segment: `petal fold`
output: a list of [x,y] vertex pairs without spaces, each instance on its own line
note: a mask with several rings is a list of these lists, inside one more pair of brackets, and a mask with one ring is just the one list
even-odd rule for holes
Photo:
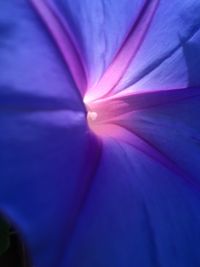
[[[172,2],[166,2],[165,0],[161,0],[153,21],[137,54],[121,82],[116,91],[124,90],[125,88],[130,87],[135,92],[154,90],[192,87],[196,86],[199,87],[200,81],[196,73],[199,72],[199,67],[198,60],[200,52],[198,48],[200,40],[199,27],[200,29],[200,20],[198,15],[200,11],[200,6],[199,1],[195,0],[190,1],[186,0],[176,0]],[[195,77],[192,80],[191,77]],[[192,46],[193,53],[191,50]]]
[[199,206],[200,202],[199,193],[180,179],[172,172],[142,152],[127,144],[115,141],[110,139],[104,142],[104,146],[101,163],[99,168],[84,210],[83,210],[68,252],[62,266],[79,266],[83,267],[102,266],[113,266],[117,267],[125,266],[130,267],[134,266],[149,267],[161,266],[166,267],[170,266],[175,267],[179,266],[184,267],[200,265],[199,248],[199,243],[200,233],[199,229],[200,217]]

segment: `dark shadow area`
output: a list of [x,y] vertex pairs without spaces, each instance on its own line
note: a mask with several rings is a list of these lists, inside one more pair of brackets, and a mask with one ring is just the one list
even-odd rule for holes
[[181,38],[182,47],[188,72],[188,86],[191,87],[199,87],[200,85],[200,48],[199,44],[192,41],[193,40],[188,41]]
[[31,267],[27,254],[27,252],[23,243],[19,236],[19,235],[16,231],[16,229],[11,226],[10,225],[1,215],[0,217],[0,266],[3,267]]

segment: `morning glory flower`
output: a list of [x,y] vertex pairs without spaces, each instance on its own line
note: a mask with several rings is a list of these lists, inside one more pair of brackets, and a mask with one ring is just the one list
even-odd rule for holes
[[9,0],[0,2],[0,171],[0,211],[16,226],[28,250],[34,266],[41,267],[111,267],[157,267],[196,267],[200,265],[200,180],[200,119],[200,63],[200,3],[196,0],[93,0]]

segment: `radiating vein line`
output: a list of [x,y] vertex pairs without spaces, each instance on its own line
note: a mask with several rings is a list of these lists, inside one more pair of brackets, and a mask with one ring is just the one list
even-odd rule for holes
[[70,71],[74,81],[80,92],[82,96],[86,88],[87,84],[86,76],[84,68],[78,52],[74,43],[70,35],[69,30],[66,23],[64,26],[57,12],[53,8],[53,6],[49,2],[42,0],[30,0],[30,1],[42,20],[49,31],[61,53],[64,60],[68,67]]
[[[90,193],[94,182],[94,178],[99,168],[102,155],[103,144],[101,140],[97,138],[94,134],[90,133],[90,135],[88,139],[88,147],[84,161],[83,167],[80,172],[80,179],[81,183],[78,184],[77,192],[79,192],[79,197],[75,196],[75,198],[73,202],[72,203],[71,217],[69,226],[68,231],[65,232],[65,246],[63,246],[63,250],[61,252],[61,262],[62,264],[63,260],[69,256],[67,252],[68,252],[70,246],[76,230],[78,224],[81,216],[84,209],[87,204],[88,198],[90,197]],[[88,155],[90,155],[90,160],[88,160]],[[77,202],[77,198],[79,199]]]
[[159,2],[159,0],[152,0],[150,1],[146,1],[139,15],[137,20],[132,27],[127,37],[123,43],[113,61],[103,75],[98,83],[93,87],[88,89],[85,98],[89,101],[100,98],[106,95],[111,92],[113,88],[117,85],[123,76],[132,60],[137,52],[145,36],[148,29],[153,18]]
[[[146,218],[146,227],[148,227],[149,238],[151,241],[150,253],[152,258],[154,259],[154,267],[161,267],[159,256],[159,253],[157,241],[156,237],[157,237],[153,226],[150,209],[149,210],[148,203],[148,202],[146,198],[146,193],[143,189],[143,186],[140,186],[140,184],[138,184],[140,189],[140,191],[143,197],[142,208],[143,206],[143,212]],[[124,153],[125,158],[128,165],[130,169],[131,173],[135,172],[134,171],[133,165],[131,161],[129,156],[128,156],[126,151],[123,145],[118,142],[118,145]],[[135,181],[136,183],[136,180]]]
[[114,123],[115,127],[120,129],[122,134],[120,138],[117,139],[120,140],[134,147],[143,153],[151,158],[155,161],[160,163],[160,164],[166,168],[171,172],[177,175],[178,177],[183,178],[184,181],[191,186],[196,190],[199,192],[200,190],[200,186],[199,182],[195,181],[191,175],[185,171],[166,155],[156,147],[152,144],[140,136],[138,135],[132,130],[127,127],[120,125],[120,123]]
[[163,64],[168,60],[174,56],[182,47],[183,45],[187,43],[200,31],[200,27],[195,27],[188,37],[182,40],[173,48],[165,53],[161,58],[157,59],[154,61],[144,69],[138,73],[138,74],[135,78],[128,82],[129,83],[125,85],[125,88],[123,88],[119,91],[122,91],[126,89],[131,90],[131,87],[140,82],[140,81],[154,72]]
[[180,103],[180,102],[189,100],[194,99],[200,99],[200,88],[188,88],[186,89],[179,89],[158,91],[152,92],[132,94],[120,94],[117,98],[117,95],[91,102],[89,107],[98,114],[98,119],[96,123],[97,124],[113,123],[121,118],[122,122],[130,113],[130,117],[133,112],[140,110],[144,110],[151,109],[156,107],[163,106]]

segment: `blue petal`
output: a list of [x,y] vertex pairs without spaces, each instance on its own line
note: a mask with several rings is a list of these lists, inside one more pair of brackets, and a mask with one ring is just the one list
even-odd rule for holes
[[68,23],[75,37],[87,63],[88,69],[88,75],[91,83],[95,82],[102,74],[105,69],[111,62],[115,54],[118,50],[128,33],[130,29],[136,20],[139,12],[145,2],[144,0],[141,1],[137,0],[134,1],[130,0],[117,1],[113,0],[100,1],[96,0],[92,1],[88,0],[63,0],[55,1],[54,1]]
[[62,260],[63,243],[67,243],[81,205],[90,182],[91,172],[94,165],[93,158],[96,158],[92,151],[91,144],[95,147],[95,143],[90,140],[86,130],[84,117],[82,113],[66,110],[19,112],[9,110],[1,113],[0,118],[1,129],[0,134],[0,145],[1,149],[0,160],[1,177],[0,182],[0,209],[13,223],[21,234],[34,260],[34,265],[39,266],[59,266],[59,261]]
[[9,1],[0,2],[0,70],[1,74],[0,81],[1,94],[5,94],[12,98],[12,93],[15,96],[19,94],[26,97],[32,97],[55,98],[59,101],[62,101],[71,105],[76,109],[83,110],[83,107],[73,81],[72,80],[67,67],[64,63],[62,57],[49,34],[30,4],[26,1],[17,1],[15,0],[11,2]]
[[41,267],[61,266],[65,245],[69,242],[72,230],[89,185],[91,176],[97,155],[94,151],[97,145],[86,126],[85,111],[78,92],[60,55],[50,36],[36,15],[28,1],[2,1],[0,5],[0,108],[0,168],[1,172],[0,183],[0,211],[11,220],[18,230],[27,246],[36,266]]
[[[200,86],[200,79],[195,73],[199,72],[199,65],[198,60],[200,52],[198,48],[200,40],[199,30],[200,26],[200,20],[198,15],[200,11],[200,6],[199,1],[195,0],[190,1],[186,0],[176,0],[172,2],[161,0],[150,28],[138,53],[134,59],[129,69],[117,90],[120,90],[126,87],[132,86],[132,91],[142,91],[179,88],[184,88],[190,86]],[[195,53],[190,51],[196,46]],[[195,79],[190,78],[195,75]]]
[[[134,91],[142,91],[166,89],[183,88],[191,86],[199,86],[200,82],[197,74],[199,71],[198,61],[199,49],[199,28],[200,22],[198,14],[200,6],[197,0],[187,1],[176,0],[171,3],[161,0],[158,7],[150,27],[137,54],[133,59],[128,71],[115,90],[116,91],[129,87]],[[88,67],[89,86],[100,78],[106,68],[111,64],[114,57],[119,50],[123,42],[130,30],[136,22],[145,1],[125,1],[112,3],[112,1],[92,1],[72,1],[60,1],[56,2],[59,10],[63,15],[70,26],[86,62]],[[195,53],[191,52],[195,46]]]
[[199,248],[200,242],[200,212],[199,208],[200,202],[200,182],[199,178],[200,172],[199,162],[200,158],[200,124],[198,117],[200,110],[200,89],[186,89],[148,94],[144,94],[140,97],[136,95],[136,108],[133,104],[134,112],[125,119],[117,122],[137,135],[146,145],[148,152],[149,146],[156,153],[174,164],[177,168],[171,168],[140,148],[139,144],[129,144],[129,139],[127,143],[111,139],[105,140],[100,164],[78,224],[64,263],[70,266],[88,267],[93,266],[138,266],[142,267],[150,266],[177,267],[200,266]]
[[[53,266],[128,266],[177,266],[184,267],[200,265],[200,260],[198,251],[200,235],[199,191],[193,184],[189,184],[169,169],[130,145],[112,140],[105,142],[101,162],[87,199],[84,198],[89,187],[94,164],[96,144],[88,135],[83,107],[76,89],[69,74],[64,71],[65,66],[60,59],[50,38],[25,1],[0,4],[1,34],[1,75],[0,79],[1,97],[0,167],[1,171],[0,208],[18,227],[29,247],[35,264],[39,267]],[[199,97],[176,103],[137,111],[131,124],[132,130],[163,153],[185,171],[189,178],[199,185],[199,132],[200,126],[196,118],[199,113]],[[183,49],[187,66],[192,66],[188,80],[198,82],[197,76],[193,71],[194,65],[190,55],[188,60],[184,45]],[[86,52],[86,56],[90,69],[100,61],[91,54],[91,60]],[[128,16],[123,27],[124,32],[117,34],[120,43],[130,22]],[[110,42],[112,48],[105,59],[105,66],[110,61],[115,49]],[[179,40],[188,40],[188,35],[180,34]],[[95,80],[104,67],[101,62],[100,72],[94,75]],[[151,84],[147,87],[156,86],[151,77]],[[85,51],[88,51],[89,44],[85,42]],[[171,50],[177,46],[172,42]],[[170,86],[174,86],[175,75]],[[117,12],[121,14],[120,6]],[[180,64],[184,66],[181,57]],[[86,160],[89,153],[90,159]],[[147,64],[151,61],[147,58]],[[32,67],[38,65],[38,69]]]
[[200,122],[197,115],[200,114],[200,88],[191,88],[190,89],[167,91],[162,91],[149,94],[143,94],[140,99],[139,95],[135,96],[135,105],[133,105],[133,111],[132,116],[130,116],[126,119],[120,122],[120,124],[129,129],[150,144],[151,144],[168,158],[172,160],[178,167],[184,171],[189,180],[200,185],[200,178],[199,180],[200,168],[199,164],[200,156],[200,151],[199,147],[200,137]]
[[199,266],[200,262],[199,248],[200,228],[199,230],[200,216],[199,206],[200,202],[199,192],[193,189],[172,172],[151,158],[129,145],[112,140],[107,140],[104,145],[101,164],[98,170],[91,189],[84,209],[81,215],[68,252],[65,259],[63,266],[79,266],[83,267],[102,266],[112,266],[119,267],[123,266],[132,267],[132,266],[149,267],[161,266],[166,267],[178,267]]

